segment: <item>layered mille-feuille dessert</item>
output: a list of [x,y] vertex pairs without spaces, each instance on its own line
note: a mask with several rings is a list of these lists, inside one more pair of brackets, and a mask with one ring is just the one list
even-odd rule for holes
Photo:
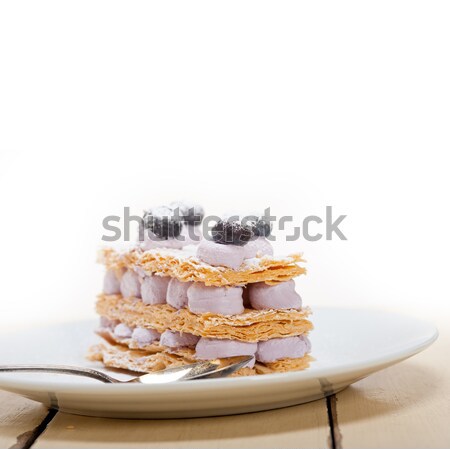
[[264,217],[252,216],[241,221],[236,217],[227,217],[216,221],[209,234],[202,232],[203,209],[197,205],[178,202],[145,211],[137,242],[126,250],[102,249],[99,260],[106,268],[103,291],[98,297],[96,307],[101,322],[97,332],[102,338],[101,342],[90,349],[89,358],[102,362],[106,366],[146,373],[203,360],[223,359],[243,355],[251,355],[254,359],[234,375],[253,375],[305,369],[312,359],[309,355],[311,346],[307,336],[313,325],[308,318],[310,310],[302,306],[301,296],[295,291],[294,277],[307,272],[299,263],[303,262],[300,253],[284,257],[274,256],[270,241],[271,225]]

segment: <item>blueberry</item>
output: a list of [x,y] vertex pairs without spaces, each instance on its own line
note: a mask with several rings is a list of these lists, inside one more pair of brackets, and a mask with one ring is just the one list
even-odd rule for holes
[[253,232],[250,226],[242,225],[238,222],[234,221],[226,221],[220,220],[212,229],[212,237],[214,242],[221,244],[229,244],[238,246],[242,246],[248,243],[253,236]]
[[155,208],[144,211],[144,228],[148,228],[151,232],[161,239],[165,239],[177,237],[180,235],[182,228],[182,223],[179,216],[173,214],[173,209],[163,206],[161,207]]
[[253,233],[257,236],[264,237],[268,237],[271,233],[271,231],[272,227],[270,222],[263,217],[260,217],[257,221],[253,223],[252,228]]
[[158,237],[165,239],[177,237],[180,235],[182,228],[182,222],[180,221],[171,219],[167,217],[161,218],[153,217],[152,223],[148,228]]
[[[271,233],[272,225],[268,217],[264,215],[254,214],[249,214],[242,217],[241,223],[244,225],[250,226],[252,231],[255,238],[260,237],[268,237]],[[242,215],[236,213],[232,215],[228,214],[222,217],[222,220],[235,221]]]
[[174,202],[170,204],[173,210],[179,209],[179,214],[184,222],[189,225],[200,225],[204,217],[204,210],[202,206],[198,204],[184,202],[178,201],[179,202]]

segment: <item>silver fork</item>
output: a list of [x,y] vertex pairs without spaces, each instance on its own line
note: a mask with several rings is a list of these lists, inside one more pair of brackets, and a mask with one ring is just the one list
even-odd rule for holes
[[227,359],[204,361],[167,369],[146,374],[124,381],[116,379],[100,371],[89,368],[61,365],[0,365],[0,372],[37,372],[52,373],[81,376],[92,378],[100,381],[104,383],[129,383],[156,384],[197,379],[202,378],[226,377],[245,365],[252,360],[253,356],[235,356]]

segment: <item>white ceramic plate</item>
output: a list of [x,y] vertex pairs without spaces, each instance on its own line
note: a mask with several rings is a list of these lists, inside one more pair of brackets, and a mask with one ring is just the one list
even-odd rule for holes
[[[316,361],[305,371],[249,377],[199,380],[163,385],[131,385],[103,384],[91,379],[30,373],[0,373],[0,388],[17,393],[69,413],[95,416],[133,418],[159,418],[192,417],[233,414],[278,408],[315,400],[336,392],[374,372],[405,359],[425,349],[438,337],[435,326],[410,317],[378,311],[349,309],[319,308],[314,310],[313,319],[315,329],[311,335],[312,353]],[[89,345],[98,340],[93,334],[96,322],[82,322],[65,324],[2,336],[7,344],[0,345],[0,364],[19,363],[49,363],[95,367],[100,368],[100,364],[89,362],[84,357]],[[129,378],[126,374],[103,370],[124,379]]]

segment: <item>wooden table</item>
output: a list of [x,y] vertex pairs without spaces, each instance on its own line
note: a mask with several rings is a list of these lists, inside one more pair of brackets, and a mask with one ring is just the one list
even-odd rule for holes
[[116,448],[328,448],[450,448],[450,370],[449,366],[450,340],[445,334],[428,350],[402,363],[375,374],[357,383],[335,396],[307,404],[271,411],[224,417],[171,420],[119,420],[84,417],[66,414],[47,409],[41,405],[12,394],[0,391],[0,448]]

